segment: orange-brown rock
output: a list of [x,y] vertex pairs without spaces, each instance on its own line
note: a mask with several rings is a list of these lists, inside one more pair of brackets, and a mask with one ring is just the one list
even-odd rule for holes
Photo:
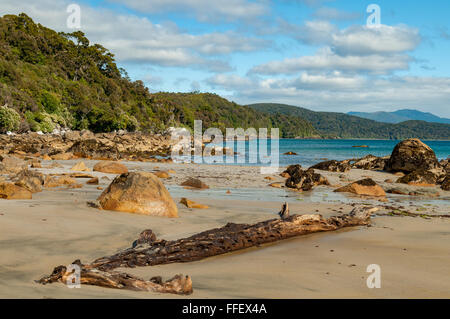
[[15,183],[7,182],[0,182],[0,198],[5,199],[11,200],[16,199],[32,199],[32,193],[27,189],[14,184]]
[[189,178],[180,185],[192,188],[201,189],[207,189],[210,187],[207,185],[199,179],[195,178]]
[[14,183],[18,186],[25,188],[31,192],[34,193],[41,192],[42,190],[42,186],[44,182],[45,178],[43,174],[35,171],[24,170],[19,173],[13,177]]
[[99,180],[98,177],[93,177],[93,178],[87,181],[86,183],[92,185],[97,185],[99,184]]
[[163,171],[156,171],[152,173],[158,177],[158,178],[165,179],[170,177],[168,173],[169,172]]
[[380,197],[386,196],[386,194],[384,190],[376,182],[369,178],[368,178],[350,184],[340,188],[337,189],[333,192],[346,192],[361,195]]
[[112,174],[121,174],[128,173],[128,170],[126,166],[119,162],[113,161],[99,161],[93,168],[94,172],[95,171]]
[[83,161],[80,161],[71,168],[72,171],[79,171],[81,172],[86,171],[90,171],[90,170],[85,164]]
[[157,216],[174,217],[178,217],[178,211],[177,207],[169,193],[163,184],[154,174],[146,172],[133,172],[131,173],[125,173],[117,176],[103,192],[98,199],[99,206],[106,210],[110,210]]
[[69,152],[65,153],[62,153],[56,154],[52,156],[51,155],[51,159],[56,160],[69,160],[74,158],[73,154]]
[[66,185],[76,184],[77,183],[75,179],[65,175],[61,176],[48,176],[45,181],[44,183],[44,187],[51,188],[56,187],[60,187]]
[[197,203],[186,198],[182,198],[179,202],[189,208],[205,209],[209,208],[209,206]]
[[280,183],[272,183],[267,186],[269,186],[275,188],[282,188],[282,184]]

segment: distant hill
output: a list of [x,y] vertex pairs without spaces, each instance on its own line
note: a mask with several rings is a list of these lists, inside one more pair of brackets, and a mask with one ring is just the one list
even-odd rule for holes
[[450,124],[450,119],[444,118],[439,117],[431,113],[423,112],[416,110],[405,109],[392,112],[375,112],[371,113],[365,112],[348,112],[347,114],[373,120],[380,122],[389,123],[399,123],[412,120],[419,120],[429,122]]
[[410,138],[433,139],[439,139],[450,140],[450,124],[430,123],[422,121],[409,121],[396,124],[383,123],[342,113],[322,112],[316,112],[303,108],[291,105],[266,103],[248,105],[253,109],[270,114],[281,114],[291,116],[300,117],[310,122],[313,126],[323,137],[334,138],[349,138],[390,139],[403,139]]

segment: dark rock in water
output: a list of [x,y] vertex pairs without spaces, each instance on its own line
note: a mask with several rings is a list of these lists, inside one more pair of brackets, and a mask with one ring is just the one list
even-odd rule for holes
[[344,161],[340,162],[335,160],[329,160],[331,161],[327,161],[319,163],[311,167],[312,169],[316,169],[321,170],[333,172],[346,172],[350,170],[352,166],[347,162],[349,161]]
[[323,176],[319,174],[314,172],[311,168],[305,171],[298,167],[297,166],[295,170],[291,169],[292,174],[290,176],[286,181],[286,187],[302,191],[309,191],[314,187],[320,185],[330,185],[327,179]]
[[420,169],[406,175],[402,177],[397,180],[397,183],[400,183],[414,185],[433,185],[437,183],[438,176],[437,176],[433,173],[429,171],[421,169]]
[[367,170],[384,170],[387,160],[388,162],[389,156],[385,157],[377,157],[373,155],[368,155],[364,157],[356,160],[351,164],[352,168]]
[[394,149],[389,160],[386,163],[385,170],[392,172],[399,172],[410,173],[419,169],[426,170],[442,169],[433,150],[418,139],[409,139],[399,143]]
[[295,155],[299,155],[297,153],[293,152],[289,151],[291,152],[287,152],[282,155],[291,155],[289,156]]
[[354,146],[351,147],[355,148],[369,148],[369,146],[367,145],[358,145]]

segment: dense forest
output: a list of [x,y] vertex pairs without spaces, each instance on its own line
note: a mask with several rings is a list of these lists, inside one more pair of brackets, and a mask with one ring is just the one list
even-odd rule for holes
[[263,114],[248,107],[239,105],[211,93],[158,93],[152,94],[142,81],[131,81],[125,70],[118,68],[114,60],[114,55],[101,45],[91,44],[82,32],[66,33],[58,33],[39,24],[35,24],[26,14],[6,15],[0,18],[0,132],[12,131],[25,132],[29,130],[35,131],[50,132],[59,127],[66,127],[77,130],[88,129],[98,133],[117,130],[161,132],[171,126],[193,127],[194,119],[203,120],[203,127],[233,128],[264,127],[280,127],[281,137],[306,137],[316,134],[311,124],[303,119],[282,115]]
[[116,65],[113,54],[99,44],[91,44],[82,31],[70,33],[57,32],[36,23],[24,13],[17,15],[6,15],[0,18],[0,134],[8,131],[21,132],[34,131],[51,132],[56,128],[70,128],[76,130],[88,129],[95,132],[105,132],[117,130],[163,132],[170,126],[193,128],[194,120],[203,120],[203,128],[214,127],[220,128],[279,127],[281,137],[288,138],[328,137],[353,138],[379,138],[398,139],[408,137],[431,139],[450,139],[450,125],[436,124],[414,121],[394,125],[386,124],[338,113],[320,113],[300,108],[275,104],[264,104],[248,106],[239,105],[211,93],[151,93],[142,81],[132,81],[125,70]]
[[431,123],[422,121],[408,121],[396,124],[383,123],[342,113],[324,112],[316,112],[303,108],[289,105],[269,103],[261,103],[248,106],[254,109],[269,114],[280,114],[289,116],[300,117],[310,122],[322,137],[331,138],[353,138],[394,139],[399,140],[409,138],[434,139],[450,139],[450,124]]

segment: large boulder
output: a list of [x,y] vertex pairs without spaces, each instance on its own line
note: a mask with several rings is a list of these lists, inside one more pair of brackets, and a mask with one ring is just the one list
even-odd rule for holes
[[163,184],[154,174],[146,172],[134,172],[122,174],[116,177],[100,196],[97,201],[102,209],[156,216],[174,217],[178,217],[178,211],[177,207],[169,193]]
[[346,161],[342,161],[342,162],[334,160],[329,160],[331,161],[325,161],[317,164],[313,166],[311,166],[311,168],[325,171],[336,172],[346,172],[350,170],[351,168],[350,164]]
[[121,174],[128,173],[128,170],[126,166],[119,162],[113,161],[99,161],[93,168],[94,171],[113,174]]
[[319,185],[331,185],[326,178],[319,174],[315,173],[313,169],[303,170],[298,167],[295,169],[290,169],[290,177],[286,181],[285,185],[289,188],[295,189],[301,191],[308,191]]
[[281,176],[289,178],[291,176],[297,171],[302,169],[302,166],[300,164],[296,164],[294,165],[290,165],[281,175]]
[[396,172],[410,173],[419,169],[428,170],[442,169],[433,150],[418,139],[409,139],[399,143],[394,149],[389,160],[386,162],[385,171]]
[[382,187],[377,184],[376,182],[369,178],[361,180],[352,183],[337,189],[333,192],[346,192],[361,195],[380,197],[386,196],[386,194]]
[[397,183],[410,184],[408,185],[425,186],[434,185],[437,183],[438,177],[433,172],[422,169],[421,169],[414,171],[402,177],[397,180]]
[[28,190],[27,189],[14,184],[15,183],[7,182],[0,182],[0,198],[5,199],[11,200],[16,199],[32,199],[32,193]]

